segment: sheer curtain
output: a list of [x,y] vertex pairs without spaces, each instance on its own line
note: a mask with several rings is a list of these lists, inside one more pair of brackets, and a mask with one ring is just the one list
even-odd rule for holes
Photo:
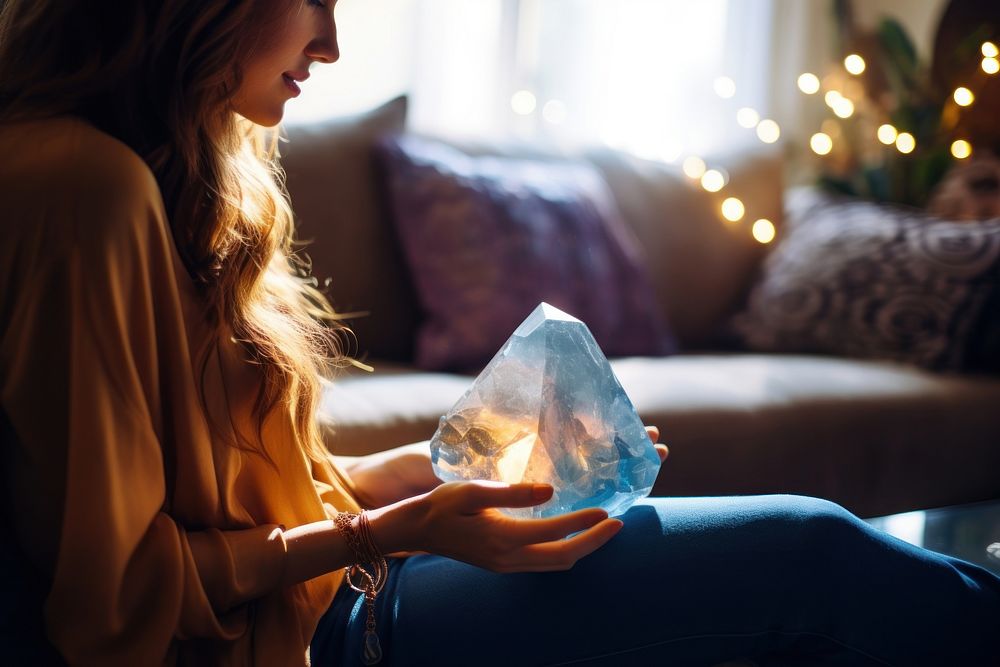
[[288,105],[287,123],[307,122],[364,109],[397,93],[411,95],[410,127],[417,131],[453,137],[545,141],[561,144],[601,143],[655,159],[674,161],[686,155],[720,152],[757,140],[754,130],[736,123],[736,110],[748,106],[762,118],[773,115],[771,77],[774,0],[433,0],[342,0],[338,8],[342,61],[333,67],[317,67],[302,96]]

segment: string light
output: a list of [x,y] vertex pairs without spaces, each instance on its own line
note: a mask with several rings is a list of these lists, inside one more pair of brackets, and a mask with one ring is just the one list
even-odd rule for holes
[[722,98],[730,98],[734,96],[736,91],[736,83],[729,77],[723,76],[715,79],[714,85],[714,89],[717,95]]
[[912,134],[906,132],[898,133],[895,143],[897,150],[904,154],[909,154],[916,148],[916,141]]
[[750,129],[756,127],[760,120],[760,114],[755,110],[748,107],[742,107],[737,112],[737,121],[740,126]]
[[852,101],[844,97],[840,97],[832,107],[834,114],[841,118],[848,118],[854,113],[855,107]]
[[705,174],[706,168],[705,162],[701,158],[694,156],[690,156],[683,161],[682,168],[685,174],[690,178],[695,180],[699,179]]
[[898,136],[898,132],[896,128],[890,124],[882,124],[877,131],[877,137],[880,142],[886,145],[890,145],[894,144]]
[[967,159],[972,153],[972,146],[968,141],[961,139],[954,141],[951,145],[951,154],[957,159]]
[[833,145],[832,139],[828,134],[821,132],[812,135],[810,142],[810,147],[817,155],[826,155],[831,152]]
[[745,207],[743,203],[740,199],[733,197],[729,197],[722,202],[721,209],[723,217],[732,222],[736,222],[742,219],[745,213]]
[[854,54],[849,54],[844,60],[845,69],[851,74],[857,76],[864,72],[866,68],[866,64],[864,60],[860,55]]
[[774,120],[769,119],[765,119],[760,121],[756,129],[758,137],[764,143],[774,143],[780,138],[780,128]]
[[802,74],[798,77],[797,84],[800,90],[804,93],[810,95],[814,94],[820,90],[820,82],[817,76],[814,74],[807,72]]
[[982,70],[987,74],[996,74],[1000,69],[1000,61],[995,57],[984,57],[981,64]]
[[1000,50],[994,42],[988,41],[982,43],[981,48],[982,55],[987,58],[997,58],[1000,54]]
[[752,228],[752,234],[755,240],[762,244],[770,243],[775,238],[776,232],[775,227],[772,222],[767,219],[762,218],[754,222]]
[[975,98],[971,90],[963,86],[956,88],[953,94],[953,98],[958,105],[963,107],[971,105]]
[[525,90],[520,90],[513,94],[511,100],[511,106],[514,112],[520,115],[529,115],[534,112],[537,105],[537,101],[535,95],[529,91]]
[[701,184],[704,189],[709,192],[718,192],[725,186],[725,178],[721,172],[714,169],[712,169],[705,172],[701,178]]

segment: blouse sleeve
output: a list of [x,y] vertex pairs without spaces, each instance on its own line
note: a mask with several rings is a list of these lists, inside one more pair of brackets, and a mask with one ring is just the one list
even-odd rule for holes
[[[166,444],[186,438],[184,418],[196,409],[181,306],[178,299],[165,216],[152,174],[129,162],[96,176],[77,170],[74,194],[30,204],[39,215],[22,217],[12,234],[7,221],[0,277],[0,370],[3,407],[14,430],[22,472],[12,491],[18,541],[52,583],[44,608],[47,637],[71,664],[153,664],[165,660],[174,639],[195,638],[233,639],[245,631],[249,615],[243,601],[278,587],[286,552],[281,530],[270,524],[238,531],[186,530],[168,504],[169,490],[172,461]],[[112,160],[104,155],[101,165],[106,171]]]

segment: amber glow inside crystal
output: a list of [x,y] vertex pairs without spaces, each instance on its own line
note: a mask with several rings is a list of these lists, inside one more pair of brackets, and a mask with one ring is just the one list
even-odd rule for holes
[[436,475],[445,481],[483,479],[511,483],[528,482],[553,484],[554,498],[538,507],[504,510],[516,516],[550,516],[588,507],[602,507],[612,515],[620,514],[650,491],[661,463],[637,413],[585,324],[548,304],[541,304],[525,320],[448,414],[443,417],[430,445]]

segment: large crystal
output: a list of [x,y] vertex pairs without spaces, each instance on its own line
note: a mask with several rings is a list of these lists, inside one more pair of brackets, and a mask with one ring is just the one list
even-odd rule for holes
[[525,482],[553,484],[554,497],[539,507],[503,510],[514,516],[545,517],[589,507],[602,507],[612,516],[624,513],[636,500],[649,494],[661,462],[635,409],[587,327],[581,321],[543,302],[526,318],[448,414],[442,417],[430,445],[435,473],[445,481],[481,479],[516,483]]

